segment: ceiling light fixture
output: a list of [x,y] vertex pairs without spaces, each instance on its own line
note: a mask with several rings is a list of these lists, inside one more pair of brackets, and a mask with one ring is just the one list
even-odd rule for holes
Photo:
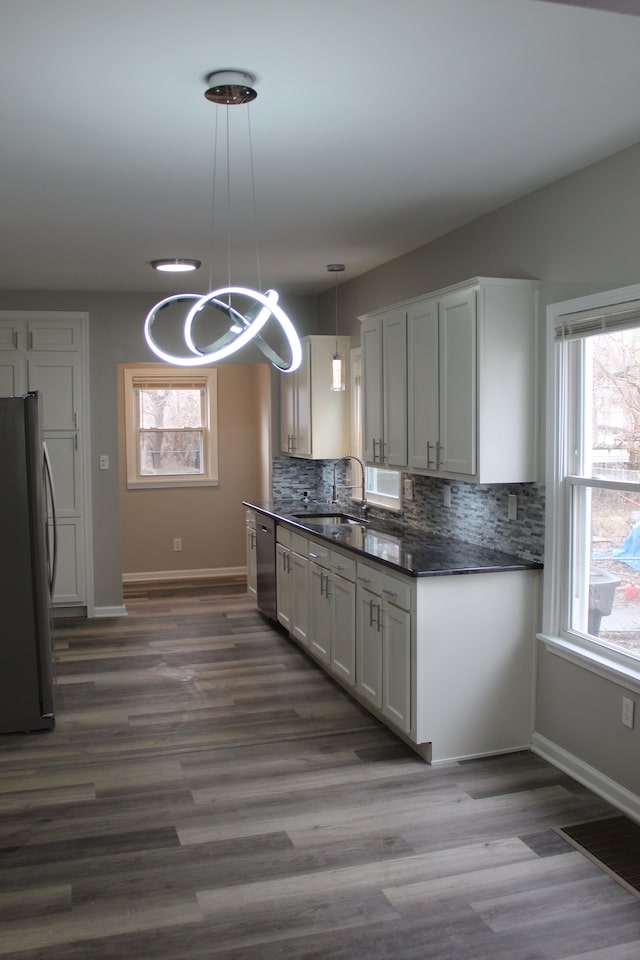
[[175,258],[166,258],[164,259],[158,259],[150,261],[152,268],[158,271],[174,273],[183,272],[189,272],[197,270],[201,265],[201,261],[193,259]]
[[338,346],[338,273],[345,271],[345,265],[340,263],[327,264],[327,271],[335,273],[336,277],[335,288],[335,351],[331,358],[331,390],[336,392],[345,390],[345,359],[344,355],[339,353]]
[[[208,74],[206,99],[226,109],[226,144],[227,284],[204,295],[187,293],[170,296],[157,302],[145,318],[144,333],[148,346],[161,359],[170,364],[181,366],[198,366],[215,363],[231,355],[253,340],[270,362],[283,373],[293,372],[300,366],[302,355],[300,340],[291,321],[278,303],[279,295],[275,290],[262,291],[231,283],[231,179],[228,107],[250,103],[256,99],[255,76],[244,71],[224,70]],[[160,312],[171,305],[192,301],[192,305],[183,321],[183,336],[186,347],[190,352],[189,356],[176,355],[162,348],[153,337],[152,328]],[[283,357],[264,340],[260,332],[271,318],[280,324],[288,345],[288,357]],[[212,247],[209,287],[213,287],[213,246],[218,140],[218,118],[216,114],[211,221]],[[201,343],[204,338],[210,339],[211,335],[200,331],[197,344],[195,326],[205,327],[204,319],[220,321],[222,317],[226,329],[211,342]],[[251,173],[250,195],[253,203],[254,229],[256,220],[255,192],[249,111],[247,110],[250,167]],[[259,255],[256,240],[256,257],[258,285],[261,289]],[[206,319],[202,314],[206,306],[214,309],[205,311]]]

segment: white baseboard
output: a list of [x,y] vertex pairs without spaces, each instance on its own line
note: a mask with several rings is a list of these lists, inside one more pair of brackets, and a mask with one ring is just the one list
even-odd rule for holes
[[112,606],[94,607],[93,618],[110,618],[127,616],[127,611],[124,605]]
[[535,753],[566,773],[620,810],[634,820],[640,821],[640,797],[609,778],[585,762],[539,734],[535,733],[533,737],[531,749]]
[[165,581],[209,579],[207,580],[224,579],[230,577],[246,577],[247,571],[246,566],[239,567],[162,571],[124,573],[122,577],[123,583],[149,582],[160,582]]

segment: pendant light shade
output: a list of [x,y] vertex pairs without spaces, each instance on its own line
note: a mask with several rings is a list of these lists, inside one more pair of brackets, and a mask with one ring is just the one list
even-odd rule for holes
[[[147,315],[144,326],[144,336],[149,347],[162,361],[179,366],[198,366],[220,362],[252,341],[276,368],[285,373],[295,371],[301,363],[302,349],[295,327],[278,302],[279,296],[275,290],[262,291],[257,243],[254,184],[250,121],[247,107],[248,138],[251,181],[243,195],[252,198],[254,225],[256,236],[256,270],[259,289],[231,282],[231,213],[229,107],[247,105],[256,99],[255,76],[245,71],[224,70],[208,74],[205,98],[225,113],[225,123],[219,125],[216,117],[211,220],[211,268],[208,287],[213,287],[213,269],[214,213],[216,209],[216,179],[218,128],[226,128],[226,222],[227,274],[224,283],[205,294],[184,293],[166,297],[158,302]],[[160,313],[166,309],[173,320],[172,310],[183,302],[190,304],[181,325],[186,355],[177,354],[157,343],[153,327]],[[201,266],[198,260],[174,259],[150,262],[155,269],[177,273]],[[285,357],[267,343],[261,332],[271,320],[282,328],[277,341],[286,340]],[[166,313],[163,328],[166,332],[168,326]]]
[[330,390],[337,392],[344,391],[346,382],[345,372],[346,368],[346,362],[344,354],[339,353],[338,346],[338,273],[345,271],[345,264],[336,263],[327,265],[327,270],[335,274],[336,279],[335,286],[335,333],[336,341],[335,350],[331,357],[331,371]]

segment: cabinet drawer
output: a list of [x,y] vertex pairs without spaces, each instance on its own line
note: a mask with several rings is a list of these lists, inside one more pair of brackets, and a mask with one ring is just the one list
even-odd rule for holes
[[352,582],[356,581],[356,560],[341,553],[331,550],[330,561],[331,570],[337,574]]
[[277,523],[276,534],[276,542],[280,543],[287,547],[291,547],[291,543],[292,533],[291,529],[287,527]]
[[384,599],[405,610],[411,610],[411,604],[412,586],[410,581],[385,574],[381,574],[380,583],[380,593]]
[[327,568],[330,566],[330,548],[324,544],[318,542],[314,540],[309,540],[308,543],[307,555],[309,559],[314,561]]
[[408,578],[395,576],[382,568],[357,561],[357,583],[386,600],[406,610],[411,610],[412,582]]

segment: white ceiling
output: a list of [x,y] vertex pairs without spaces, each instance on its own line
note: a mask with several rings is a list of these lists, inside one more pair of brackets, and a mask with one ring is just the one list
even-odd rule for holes
[[[334,285],[326,263],[344,261],[348,280],[482,214],[640,140],[640,18],[610,11],[640,7],[636,2],[566,4],[533,0],[173,0],[0,0],[0,289],[97,290],[165,292],[208,289],[213,245],[227,243],[222,201],[217,201],[212,234],[211,197],[216,112],[227,112],[204,100],[205,76],[216,68],[243,68],[257,75],[258,98],[251,107],[230,108],[231,150],[239,150],[234,168],[247,156],[246,111],[250,110],[256,189],[257,235],[247,189],[231,195],[231,222],[248,254],[232,252],[233,281],[256,284],[255,236],[259,236],[262,283],[288,293],[315,294]],[[164,256],[195,257],[204,262],[195,280],[166,279],[152,272],[147,261]],[[217,283],[226,281],[226,251],[216,261]]]

